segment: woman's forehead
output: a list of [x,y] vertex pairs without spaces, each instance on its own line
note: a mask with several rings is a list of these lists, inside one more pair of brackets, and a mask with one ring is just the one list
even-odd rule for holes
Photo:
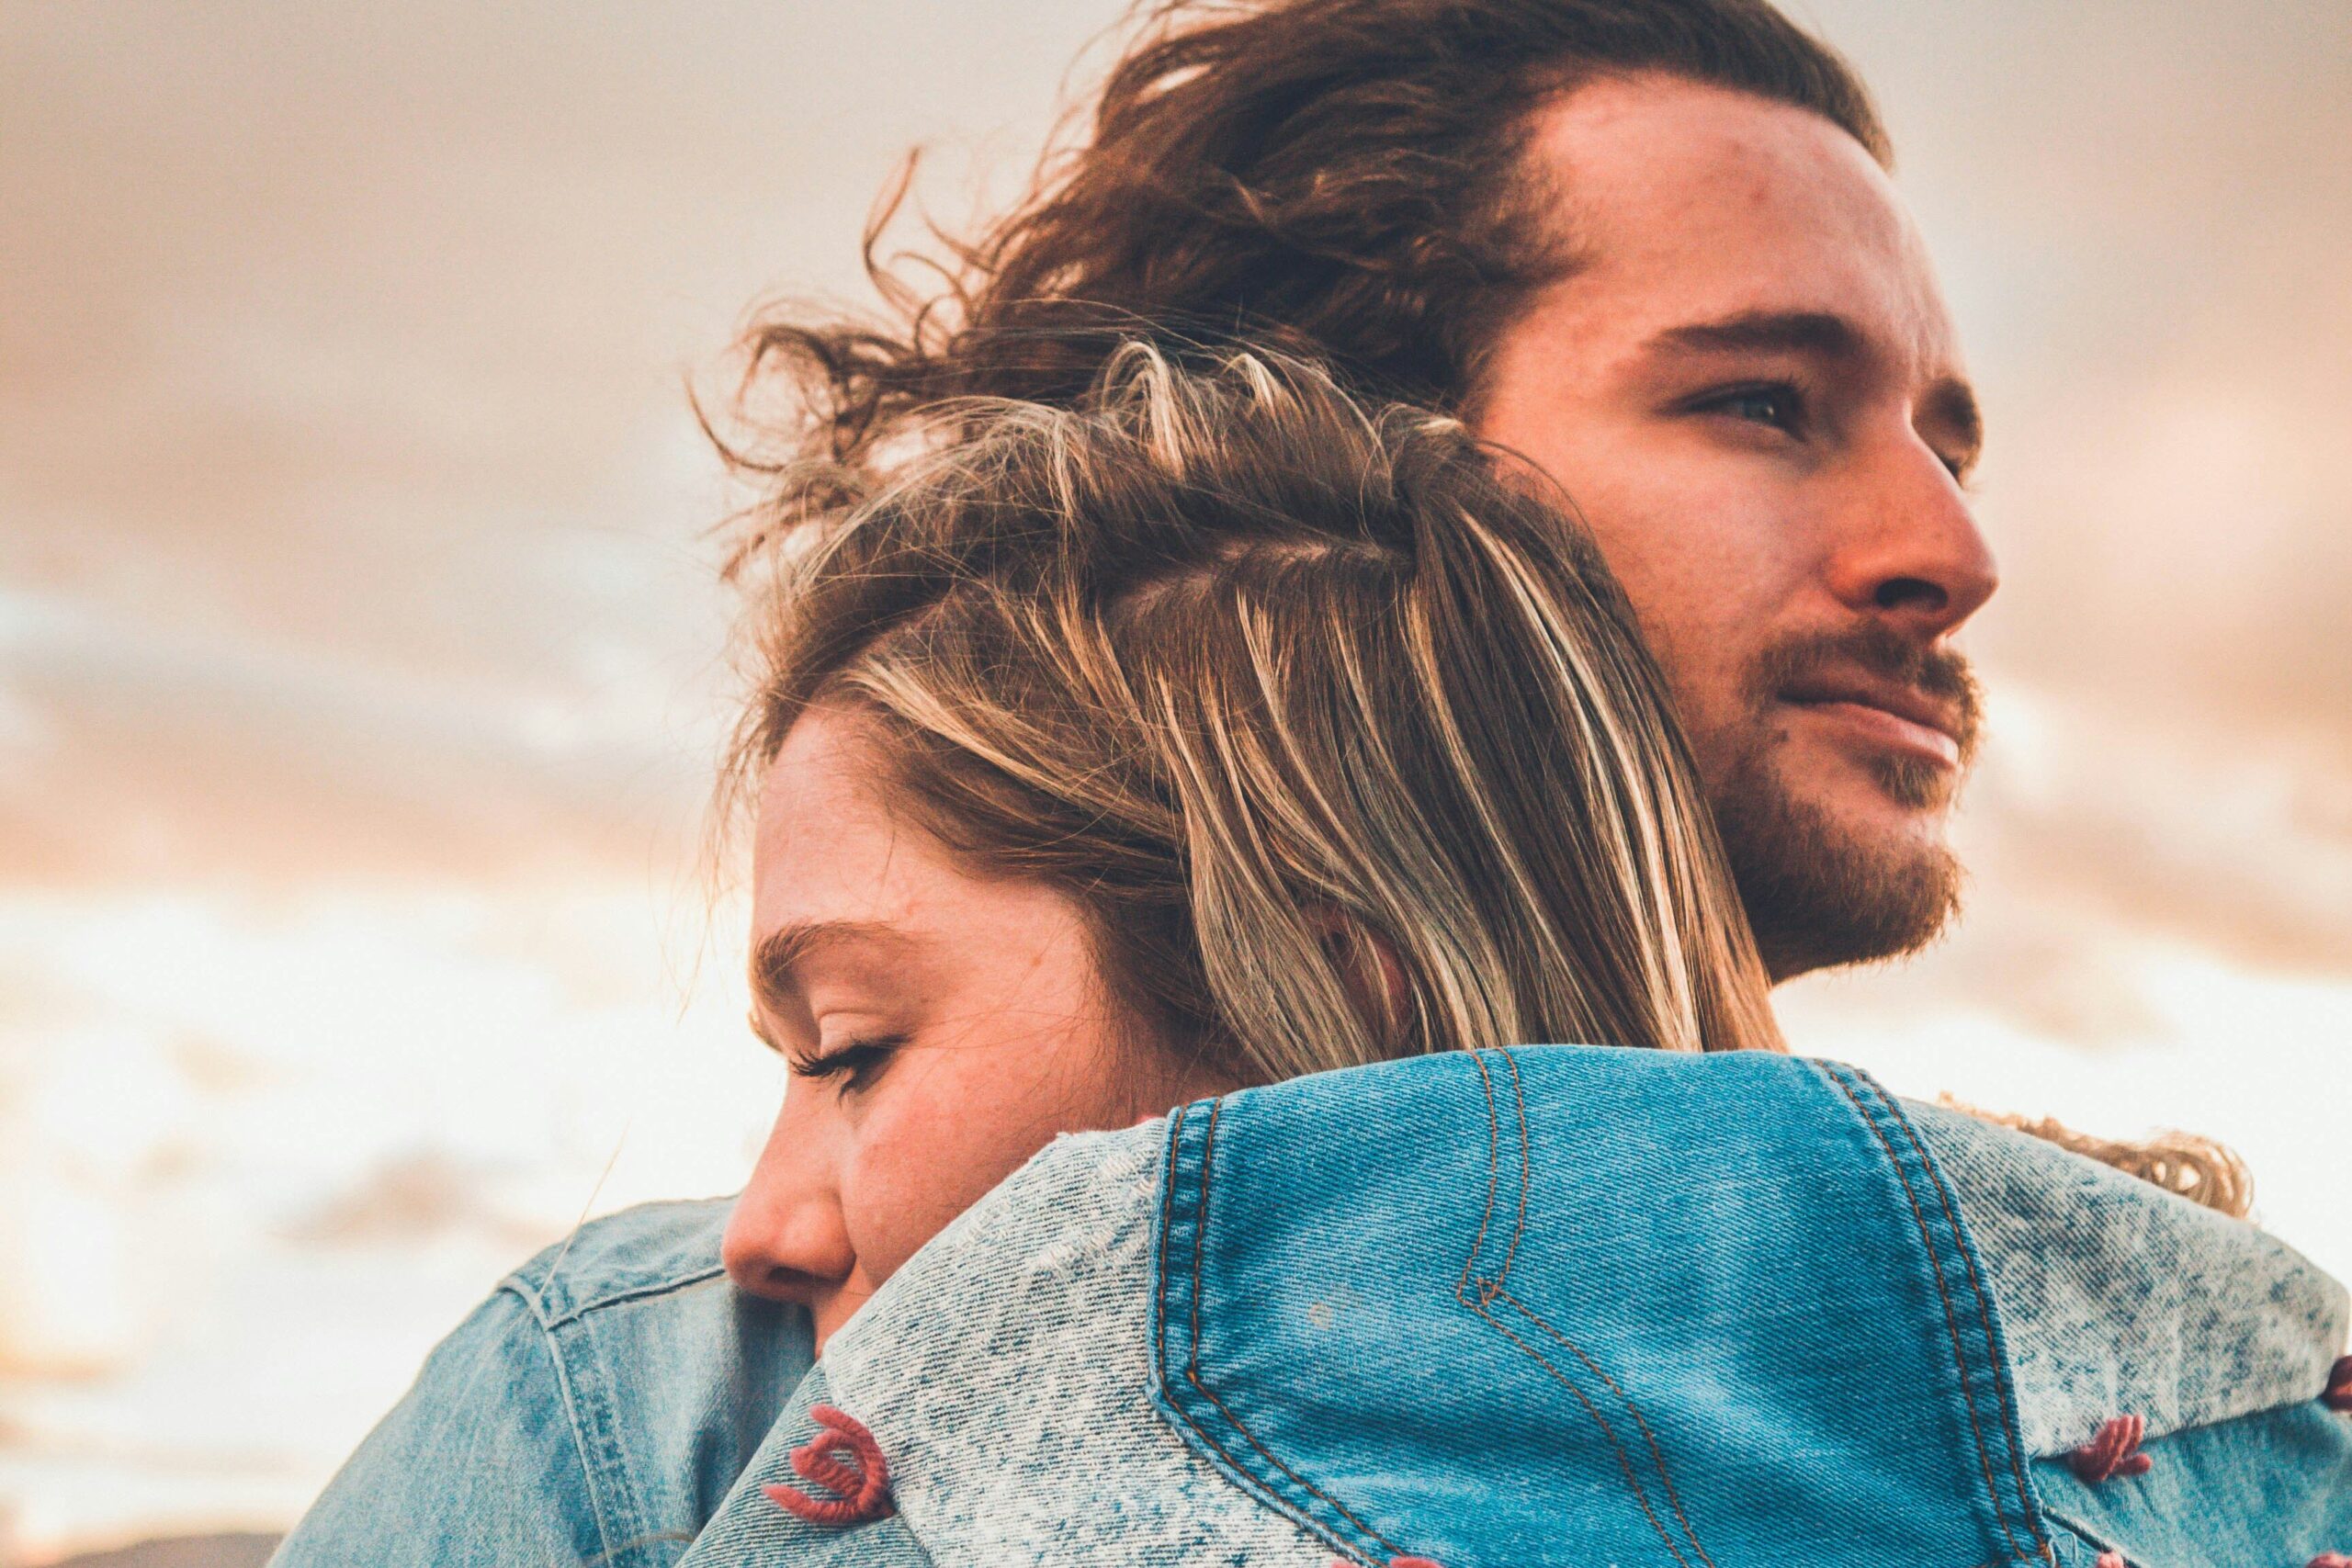
[[888,772],[869,720],[840,708],[819,708],[796,722],[762,781],[754,838],[752,938],[755,947],[797,960],[812,948],[800,932],[826,937],[815,947],[847,951],[841,938],[854,935],[858,950],[871,953],[888,942],[942,952],[967,949],[999,951],[1082,940],[1082,919],[1069,898],[1038,881],[978,874],[890,801]]
[[894,923],[903,918],[923,886],[953,869],[938,845],[888,809],[879,757],[867,723],[840,709],[811,708],[794,725],[763,773],[758,796],[753,842],[754,929],[762,934],[790,926]]

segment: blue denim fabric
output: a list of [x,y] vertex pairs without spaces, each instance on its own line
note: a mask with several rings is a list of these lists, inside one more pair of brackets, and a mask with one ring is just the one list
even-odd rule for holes
[[433,1353],[410,1393],[355,1453],[273,1558],[273,1568],[478,1568],[548,1564],[649,1568],[673,1562],[711,1517],[812,1362],[807,1312],[739,1296],[719,1269],[718,1246],[729,1205],[724,1201],[648,1205],[593,1223],[514,1273]]
[[2347,1330],[2345,1290],[2284,1244],[2246,1224],[2157,1192],[2142,1180],[1944,1107],[1906,1106],[1954,1192],[1987,1270],[1989,1288],[2010,1330],[2007,1346],[2029,1449],[2038,1455],[2060,1454],[2088,1440],[2110,1416],[2126,1410],[2143,1416],[2153,1436],[2224,1421],[2293,1401],[2322,1386]]
[[805,1378],[760,1456],[746,1470],[733,1503],[696,1540],[685,1568],[697,1564],[789,1563],[792,1568],[933,1568],[934,1559],[922,1547],[904,1513],[894,1510],[883,1518],[845,1527],[812,1524],[772,1503],[761,1487],[773,1481],[806,1489],[808,1483],[789,1469],[788,1452],[809,1439],[819,1428],[808,1414],[813,1406],[837,1400],[821,1364]]
[[2214,1563],[2250,1568],[2300,1568],[2324,1551],[2352,1549],[2352,1419],[2309,1400],[2221,1423],[2171,1433],[2143,1445],[2153,1464],[2145,1473],[2086,1484],[2060,1460],[2039,1462],[2033,1478],[2052,1515],[2101,1550],[2120,1550],[2133,1565]]
[[[1329,1075],[1188,1107],[1171,1126],[1155,1326],[1157,1395],[1210,1462],[1362,1561],[1411,1552],[1455,1568],[1563,1562],[1942,1564],[1957,1568],[2115,1546],[2133,1563],[2300,1563],[2352,1544],[2352,1425],[2314,1402],[2346,1331],[2345,1292],[2272,1238],[2059,1150],[1951,1112],[1904,1108],[1856,1070],[1778,1057],[1695,1057],[1538,1047]],[[2054,1457],[2125,1411],[2149,1418],[2151,1472],[2088,1487]]]
[[2047,1549],[1990,1301],[1949,1193],[1894,1102],[1858,1072],[1762,1055],[1721,1058],[1541,1048],[1420,1058],[1374,1073],[1334,1074],[1187,1109],[1171,1130],[1156,1389],[1172,1416],[1236,1478],[1366,1562],[1410,1553],[1447,1564],[1774,1562],[1963,1568],[2041,1555]]

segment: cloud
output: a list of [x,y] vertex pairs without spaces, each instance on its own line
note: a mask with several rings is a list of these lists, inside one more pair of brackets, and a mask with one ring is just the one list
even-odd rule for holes
[[460,1229],[479,1232],[520,1257],[553,1240],[544,1224],[512,1213],[495,1201],[500,1179],[510,1174],[488,1164],[458,1160],[441,1150],[410,1150],[376,1165],[350,1185],[318,1202],[283,1228],[284,1239],[300,1245],[414,1245]]
[[0,596],[0,651],[6,654],[6,705],[34,716],[0,757],[0,843],[21,871],[51,881],[169,882],[214,876],[262,886],[320,878],[481,879],[592,872],[669,875],[696,821],[710,734],[666,733],[628,702],[601,712],[592,695],[533,689],[526,682],[457,686],[259,641],[162,633],[45,596]]
[[2183,940],[2256,968],[2352,976],[2352,782],[2332,734],[2281,739],[2255,726],[2225,741],[2197,727],[2113,711],[2070,691],[2038,692],[2016,677],[1996,684],[1996,737],[1965,805],[1965,847],[1980,883],[1998,887],[2003,913],[2014,921],[2037,906],[2072,923]]

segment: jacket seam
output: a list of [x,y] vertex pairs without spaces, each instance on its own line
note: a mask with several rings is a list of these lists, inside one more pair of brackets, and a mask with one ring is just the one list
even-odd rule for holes
[[557,1340],[556,1331],[543,1319],[538,1303],[527,1291],[517,1290],[511,1281],[505,1288],[522,1299],[540,1328],[539,1346],[547,1357],[563,1410],[597,1534],[599,1563],[612,1562],[616,1553],[606,1505],[596,1467],[591,1463],[570,1371]]
[[1994,1357],[1993,1382],[1996,1405],[2002,1419],[2001,1434],[2030,1531],[2032,1517],[2032,1495],[2026,1476],[2020,1423],[2000,1360],[2004,1344],[1995,1322],[1988,1291],[1953,1197],[1931,1155],[1899,1103],[1873,1080],[1865,1078],[1866,1085],[1901,1129],[1936,1189],[1941,1207],[1965,1267],[1989,1353]]
[[[1285,1495],[1269,1478],[1240,1461],[1193,1415],[1170,1376],[1165,1330],[1169,1314],[1170,1256],[1186,1115],[1197,1107],[1186,1106],[1171,1119],[1157,1268],[1159,1281],[1155,1293],[1154,1360],[1165,1394],[1165,1407],[1214,1452],[1232,1477],[1261,1493],[1272,1506],[1321,1533],[1345,1551],[1361,1554],[1366,1551],[1360,1541],[1342,1540],[1340,1529],[1329,1520],[1316,1517],[1307,1505]],[[1243,1438],[1290,1481],[1338,1512],[1361,1535],[1379,1543],[1390,1556],[1403,1550],[1273,1457],[1207,1387],[1197,1371],[1201,1250],[1204,1243],[1209,1173],[1214,1134],[1224,1096],[1211,1100],[1207,1132],[1202,1145],[1199,1196],[1190,1216],[1194,1231],[1194,1264],[1191,1279],[1191,1340],[1182,1374],[1193,1390],[1209,1400]]]
[[[1487,1206],[1454,1293],[1457,1301],[1540,1366],[1578,1402],[1611,1448],[1635,1503],[1675,1562],[1685,1568],[1691,1564],[1652,1506],[1629,1448],[1589,1395],[1549,1359],[1506,1326],[1487,1305],[1494,1299],[1505,1301],[1538,1329],[1568,1350],[1611,1391],[1641,1432],[1669,1508],[1694,1553],[1709,1568],[1716,1566],[1699,1540],[1672,1482],[1657,1438],[1628,1393],[1585,1350],[1506,1289],[1525,1227],[1528,1200],[1532,1187],[1532,1140],[1527,1124],[1522,1080],[1510,1048],[1498,1048],[1511,1074],[1518,1124],[1520,1167],[1517,1222],[1499,1268],[1491,1279],[1472,1280],[1492,1219],[1500,1175],[1500,1122],[1491,1077],[1479,1049],[1468,1053],[1479,1073],[1489,1117],[1490,1154]],[[1477,1286],[1474,1302],[1470,1286]]]
[[1214,1100],[1203,1141],[1198,1216],[1195,1223],[1191,1303],[1191,1329],[1185,1376],[1194,1388],[1213,1404],[1258,1454],[1317,1499],[1327,1504],[1363,1533],[1394,1551],[1400,1550],[1394,1542],[1271,1452],[1240,1418],[1209,1387],[1199,1374],[1199,1309],[1215,1139],[1224,1098]]
[[1890,1138],[1847,1079],[1846,1071],[1837,1064],[1823,1062],[1820,1068],[1849,1103],[1887,1157],[1908,1203],[1945,1317],[1961,1402],[1974,1443],[1996,1522],[2015,1559],[2047,1553],[2047,1543],[2035,1539],[2030,1507],[2020,1522],[2038,1551],[2022,1550],[2010,1521],[1978,1412],[1951,1286],[1944,1277],[1944,1266],[1914,1184]]
[[501,1283],[503,1287],[530,1303],[535,1317],[550,1331],[573,1323],[591,1313],[673,1292],[707,1282],[725,1275],[724,1264],[712,1264],[687,1274],[637,1285],[583,1301],[571,1301],[566,1292],[564,1305],[557,1306],[543,1285],[534,1283],[526,1274],[515,1273]]

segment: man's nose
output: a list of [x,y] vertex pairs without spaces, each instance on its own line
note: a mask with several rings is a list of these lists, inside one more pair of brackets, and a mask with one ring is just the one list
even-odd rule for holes
[[796,1116],[789,1093],[745,1188],[737,1199],[722,1240],[722,1261],[735,1286],[750,1294],[812,1305],[848,1277],[856,1262],[842,1218],[836,1164],[822,1131]]
[[1848,608],[1927,641],[1955,630],[1989,599],[1998,584],[1997,565],[1960,483],[1932,450],[1915,437],[1892,444],[1865,471],[1849,500],[1845,522],[1831,551],[1828,570],[1832,593]]

